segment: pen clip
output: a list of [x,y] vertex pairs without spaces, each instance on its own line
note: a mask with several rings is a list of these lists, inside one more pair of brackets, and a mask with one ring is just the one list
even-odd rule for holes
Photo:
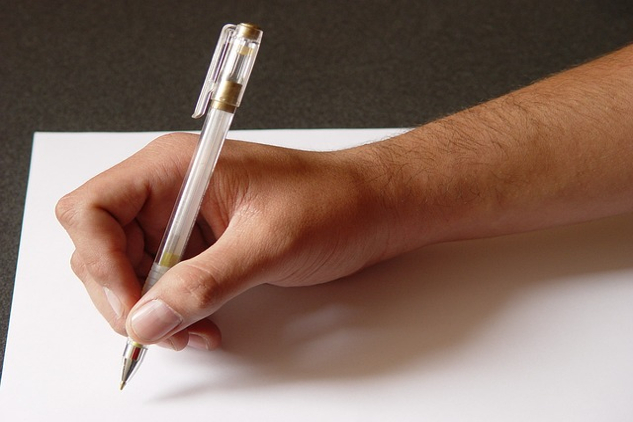
[[232,24],[228,24],[223,27],[206,76],[203,86],[192,117],[196,119],[202,117],[207,111],[210,99],[213,93],[217,88],[218,81],[220,73],[226,59],[229,48],[229,43],[230,39],[234,34],[237,26]]

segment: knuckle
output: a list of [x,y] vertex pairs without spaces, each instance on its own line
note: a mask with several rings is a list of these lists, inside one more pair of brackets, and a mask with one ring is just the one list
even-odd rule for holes
[[222,295],[222,284],[218,282],[208,269],[203,268],[191,263],[186,263],[185,271],[180,274],[182,294],[186,296],[188,302],[195,308],[201,310],[209,310],[214,309],[219,305]]
[[111,263],[107,260],[100,257],[95,257],[91,259],[82,259],[80,263],[82,267],[80,270],[82,275],[77,274],[81,278],[90,277],[94,281],[102,285],[106,285],[109,278],[114,271]]
[[195,148],[198,139],[196,135],[185,133],[168,133],[160,136],[152,141],[147,147],[147,151],[154,154],[163,155],[167,151],[169,155],[173,155],[174,146],[177,145],[179,151],[186,152],[190,149]]
[[78,219],[81,212],[81,202],[77,199],[77,195],[74,193],[70,193],[61,198],[57,203],[55,207],[55,213],[56,217],[61,224],[65,227],[69,227],[73,226]]

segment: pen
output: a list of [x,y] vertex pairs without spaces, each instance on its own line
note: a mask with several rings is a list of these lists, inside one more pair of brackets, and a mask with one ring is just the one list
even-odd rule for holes
[[[154,261],[143,287],[142,294],[146,293],[167,271],[181,260],[190,236],[212,174],[235,112],[241,101],[247,83],[261,42],[262,32],[256,25],[242,23],[237,25],[225,25],[222,30],[192,118],[197,118],[206,115],[198,144],[186,175],[167,227]],[[128,338],[123,354],[123,365],[120,389],[124,388],[139,367],[147,350],[146,346]]]

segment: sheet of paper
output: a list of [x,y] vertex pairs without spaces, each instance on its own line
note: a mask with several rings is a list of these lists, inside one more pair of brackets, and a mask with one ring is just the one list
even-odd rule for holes
[[[338,282],[307,288],[285,289],[266,286],[254,289],[231,302],[214,317],[224,333],[224,348],[216,352],[172,351],[152,347],[138,375],[122,393],[118,389],[123,338],[113,333],[92,306],[82,286],[68,267],[73,245],[53,216],[56,200],[94,175],[135,152],[158,134],[154,133],[36,133],[3,376],[0,386],[0,421],[131,421],[217,420],[226,421],[577,421],[633,421],[633,215],[569,227],[501,238],[436,245],[396,258]],[[306,149],[336,149],[386,137],[398,130],[272,130],[231,132],[234,138]]]

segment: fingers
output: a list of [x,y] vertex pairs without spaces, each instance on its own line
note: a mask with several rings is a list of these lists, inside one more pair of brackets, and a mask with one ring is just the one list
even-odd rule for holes
[[125,318],[129,310],[140,298],[141,280],[151,264],[151,258],[148,252],[157,247],[179,188],[178,183],[173,183],[186,169],[189,150],[195,143],[195,136],[181,134],[159,139],[132,157],[92,179],[73,192],[60,199],[55,210],[58,219],[71,238],[76,248],[71,261],[72,269],[83,282],[95,306],[117,332],[125,334]]
[[217,326],[209,319],[204,319],[197,322],[183,330],[169,337],[158,344],[160,346],[178,351],[188,347],[200,350],[210,351],[218,348],[221,342],[221,333]]
[[[71,258],[71,268],[83,283],[97,309],[118,333],[127,335],[125,323],[129,311],[140,298],[142,281],[147,273],[152,261],[151,255],[158,246],[179,188],[178,180],[183,176],[197,136],[181,134],[160,138],[132,157],[94,178],[59,201],[56,207],[57,218],[70,235],[76,249]],[[216,348],[220,342],[220,331],[210,320],[203,318],[186,328],[163,337],[163,346],[178,350],[188,346],[209,350]],[[204,250],[206,239],[214,237],[208,228],[201,226],[200,233],[194,231],[191,241],[192,250]]]
[[263,242],[256,239],[261,232],[245,229],[246,224],[237,224],[229,227],[216,243],[200,254],[173,267],[146,293],[130,312],[127,320],[126,329],[128,335],[140,343],[147,344],[160,342],[188,327],[189,341],[192,345],[200,345],[200,336],[209,349],[215,347],[219,342],[219,333],[202,322],[211,314],[229,300],[244,291],[262,282],[269,255],[259,247]]
[[125,335],[125,329],[124,320],[125,308],[119,297],[111,288],[103,286],[99,283],[95,282],[86,268],[80,255],[75,252],[71,258],[71,268],[78,277],[83,281],[84,285],[95,305],[99,311],[111,325],[115,331],[122,335]]
[[208,319],[203,319],[194,324],[187,329],[188,337],[188,342],[186,346],[201,350],[213,350],[219,347],[221,340],[221,333],[217,326],[213,322]]
[[124,230],[110,214],[96,207],[88,205],[77,197],[68,196],[61,200],[57,207],[58,218],[70,235],[76,248],[71,260],[71,267],[75,273],[83,282],[91,298],[99,311],[117,332],[124,334],[123,317],[140,296],[140,288],[135,270],[126,254],[127,244]]

